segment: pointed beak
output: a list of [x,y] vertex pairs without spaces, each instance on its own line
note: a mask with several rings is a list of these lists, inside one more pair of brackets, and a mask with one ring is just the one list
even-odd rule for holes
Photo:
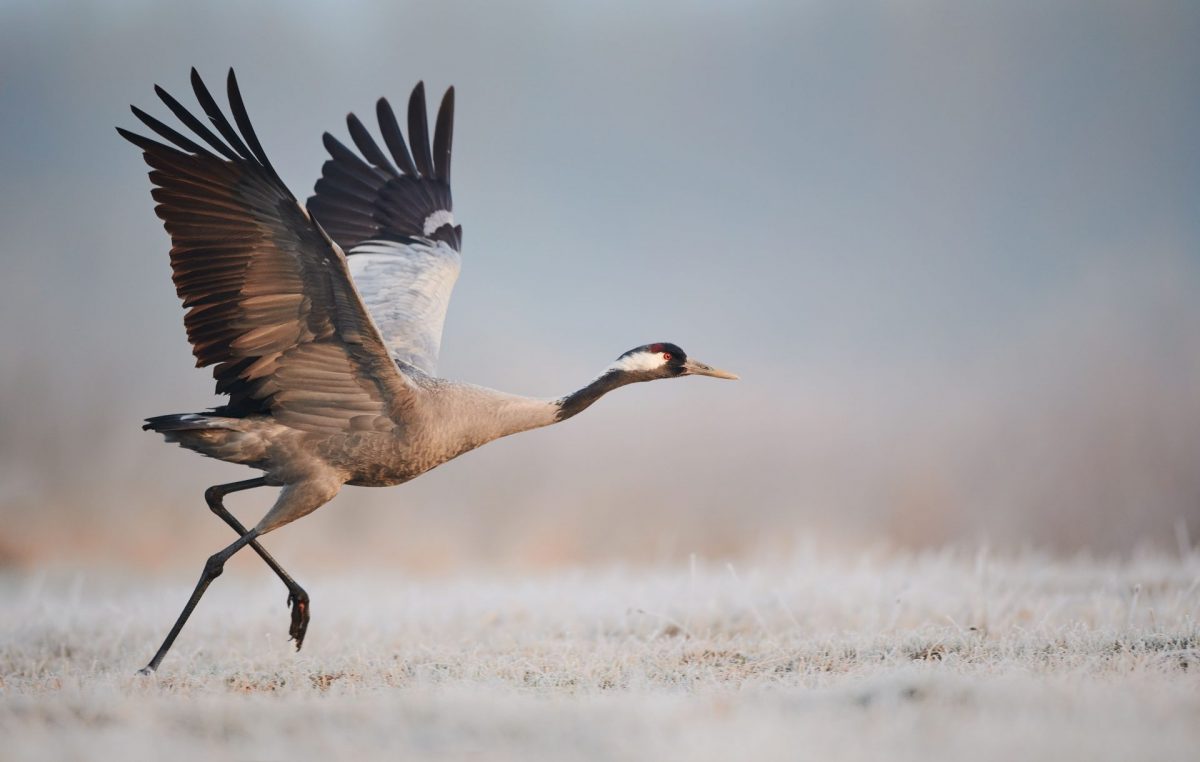
[[708,376],[721,379],[734,380],[738,380],[739,376],[733,373],[723,370],[715,368],[689,358],[684,364],[684,368],[687,374],[692,375],[697,375]]

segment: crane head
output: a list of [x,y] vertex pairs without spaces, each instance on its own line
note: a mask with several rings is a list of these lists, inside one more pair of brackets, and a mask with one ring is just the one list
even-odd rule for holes
[[735,380],[739,378],[736,374],[715,368],[688,357],[684,350],[674,343],[660,342],[640,346],[625,352],[610,367],[610,372],[626,374],[639,381],[695,375],[709,376],[722,379]]

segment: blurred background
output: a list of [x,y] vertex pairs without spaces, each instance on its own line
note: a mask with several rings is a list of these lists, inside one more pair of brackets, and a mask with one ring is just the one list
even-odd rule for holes
[[[841,3],[837,2],[485,3],[318,3],[8,2],[0,3],[0,224],[4,270],[0,285],[0,565],[184,566],[190,570],[232,537],[201,500],[205,486],[253,476],[244,468],[206,460],[140,430],[141,417],[217,405],[208,371],[194,369],[143,162],[112,128],[137,126],[128,103],[169,118],[151,90],[158,82],[190,105],[189,66],[216,84],[233,65],[265,148],[296,195],[307,197],[323,163],[322,131],[345,137],[345,113],[369,114],[381,94],[401,103],[419,78],[435,93],[456,85],[454,212],[465,228],[464,266],[446,326],[440,371],[446,376],[542,397],[576,389],[629,347],[665,339],[744,378],[737,385],[697,379],[623,389],[568,424],[492,443],[397,489],[346,488],[333,504],[272,536],[267,544],[298,567],[390,564],[416,571],[713,558],[738,558],[803,542],[837,547],[971,544],[1107,554],[1192,543],[1200,526],[1200,5],[1184,2]],[[265,489],[229,501],[247,523],[255,522],[273,498]]]

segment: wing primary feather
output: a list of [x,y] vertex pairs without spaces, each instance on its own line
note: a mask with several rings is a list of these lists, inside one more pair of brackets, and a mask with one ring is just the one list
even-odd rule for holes
[[193,68],[191,72],[191,82],[198,100],[210,120],[224,138],[244,159],[253,160],[254,156],[231,125],[219,107],[204,83],[197,70]]
[[117,127],[116,129],[119,135],[142,150],[147,153],[151,153],[165,150],[170,151],[174,150],[155,141],[133,132]]
[[435,177],[448,184],[450,183],[451,153],[452,146],[455,93],[454,88],[450,87],[445,94],[439,109],[433,143],[433,149],[435,165]]
[[399,173],[371,136],[369,132],[355,114],[351,113],[347,115],[347,124],[353,141],[365,158],[376,167],[392,175],[398,175]]
[[191,153],[208,156],[214,156],[209,151],[135,106],[131,105],[130,107],[133,114],[149,128],[163,138],[180,148]]
[[[254,156],[259,162],[279,184],[281,188],[287,188],[284,184],[268,158],[254,130],[242,98],[234,70],[231,68],[228,73],[227,86],[229,102],[237,125],[249,146]],[[290,189],[287,195],[294,199]]]
[[164,89],[155,84],[155,92],[164,103],[181,122],[198,135],[214,149],[232,161],[237,161],[239,157],[222,141],[215,135],[197,118]]
[[[149,131],[143,135],[118,127],[118,134],[141,149],[150,171],[155,210],[170,235],[172,276],[185,310],[184,323],[198,366],[212,366],[219,393],[230,395],[221,413],[230,416],[266,415],[310,431],[392,430],[414,402],[412,383],[391,356],[355,287],[344,254],[289,193],[273,169],[253,129],[233,73],[228,80],[228,105],[223,112],[193,69],[192,85],[208,119],[189,112],[158,87],[162,100],[189,130],[183,134],[139,109],[132,112]],[[341,161],[350,200],[363,183],[373,193],[386,174],[357,158],[357,165]]]
[[413,176],[418,176],[417,169],[411,157],[401,132],[394,112],[389,102],[384,98],[380,98],[377,102],[376,112],[384,140],[401,170],[406,174]]
[[408,134],[414,158],[421,175],[425,177],[433,177],[433,170],[428,133],[428,125],[423,82],[419,82],[414,89],[410,98],[408,112]]
[[325,132],[322,137],[323,144],[333,159],[339,162],[345,162],[359,171],[371,175],[375,174],[374,170],[361,158],[338,140],[331,133]]

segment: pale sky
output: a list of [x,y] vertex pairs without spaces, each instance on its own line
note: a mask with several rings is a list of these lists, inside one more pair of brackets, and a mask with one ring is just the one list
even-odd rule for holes
[[1128,546],[1139,530],[1158,540],[1179,520],[1200,522],[1200,434],[1200,307],[1200,7],[1192,3],[690,3],[336,3],[69,3],[0,4],[0,219],[7,276],[0,280],[0,315],[10,339],[0,344],[0,506],[18,517],[45,503],[70,520],[82,492],[113,504],[146,478],[179,495],[246,472],[168,448],[137,429],[142,416],[216,405],[207,371],[194,370],[142,161],[112,128],[136,126],[129,103],[166,118],[151,89],[158,82],[190,105],[189,66],[218,83],[232,64],[264,147],[298,197],[307,197],[323,163],[322,131],[344,136],[347,110],[368,118],[379,95],[402,103],[418,78],[434,93],[455,85],[454,212],[464,227],[464,266],[447,321],[440,371],[453,377],[541,397],[569,392],[626,349],[649,341],[674,340],[696,357],[743,374],[738,386],[690,381],[623,390],[568,427],[498,444],[407,492],[338,499],[427,504],[451,500],[468,516],[482,494],[514,504],[628,504],[654,492],[666,470],[701,518],[722,525],[814,531],[839,515],[857,534],[891,536],[909,513],[932,514],[948,537],[986,534],[1072,544],[1063,527],[1090,525],[1081,542]]

